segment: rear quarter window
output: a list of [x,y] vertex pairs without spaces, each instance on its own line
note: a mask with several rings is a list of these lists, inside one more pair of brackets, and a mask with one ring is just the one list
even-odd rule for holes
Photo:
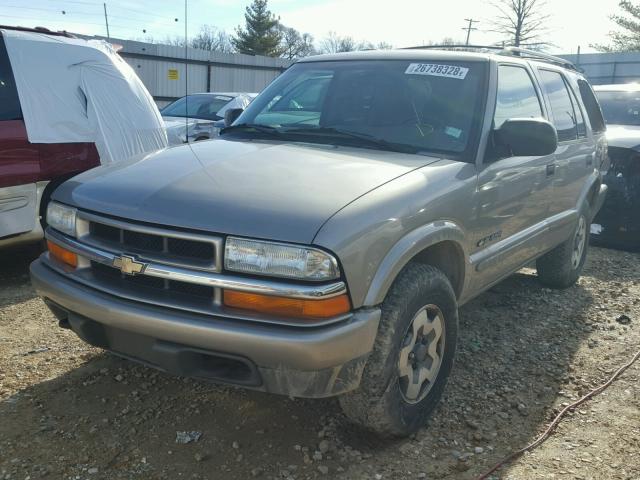
[[598,133],[604,131],[606,127],[600,106],[591,87],[587,81],[581,79],[577,81],[581,98],[585,106],[586,112],[593,132]]
[[12,71],[8,56],[2,36],[0,36],[0,121],[14,120],[18,120],[22,119],[22,114],[20,104]]

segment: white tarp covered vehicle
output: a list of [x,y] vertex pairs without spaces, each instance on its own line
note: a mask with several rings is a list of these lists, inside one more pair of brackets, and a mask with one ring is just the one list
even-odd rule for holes
[[167,147],[167,137],[162,118],[150,94],[135,73],[107,42],[49,35],[41,33],[1,30],[12,66],[28,137],[30,143],[95,142],[102,165],[125,160],[133,156]]

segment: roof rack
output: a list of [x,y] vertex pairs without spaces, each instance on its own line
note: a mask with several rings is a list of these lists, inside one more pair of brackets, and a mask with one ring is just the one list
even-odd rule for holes
[[557,65],[574,70],[579,71],[577,67],[571,62],[563,58],[523,48],[510,46],[482,45],[425,45],[427,46],[408,47],[405,49],[431,49],[448,50],[473,51],[491,51],[499,55],[518,57],[541,61]]
[[49,35],[62,36],[70,38],[76,38],[75,35],[71,34],[66,31],[52,31],[47,28],[38,26],[33,28],[17,26],[0,25],[0,29],[19,31],[38,33],[41,33]]
[[404,49],[436,49],[459,50],[465,50],[469,51],[480,50],[502,50],[505,48],[501,46],[491,45],[473,45],[451,44],[442,44],[438,45],[429,45],[409,47],[405,47]]
[[506,47],[498,54],[505,55],[518,56],[518,57],[534,59],[561,66],[570,69],[578,71],[575,65],[571,62],[563,58],[531,50],[518,47]]

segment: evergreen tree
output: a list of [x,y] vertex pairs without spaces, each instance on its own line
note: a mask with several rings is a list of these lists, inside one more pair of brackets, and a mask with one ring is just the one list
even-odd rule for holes
[[593,45],[591,46],[603,51],[636,51],[640,50],[640,5],[634,5],[630,0],[623,0],[619,2],[619,7],[623,10],[623,15],[611,15],[610,19],[616,23],[622,30],[618,32],[610,32],[609,36],[612,42],[610,45]]
[[236,36],[232,38],[233,45],[238,53],[255,55],[278,56],[281,54],[281,49],[282,31],[278,28],[279,24],[279,19],[272,14],[268,9],[267,0],[253,0],[252,4],[246,8],[245,15],[245,28],[239,27],[236,28]]

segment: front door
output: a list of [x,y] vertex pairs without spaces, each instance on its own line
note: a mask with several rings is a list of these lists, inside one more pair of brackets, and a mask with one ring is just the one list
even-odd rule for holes
[[[538,157],[515,157],[495,141],[492,133],[483,164],[478,176],[477,213],[473,250],[471,257],[477,286],[493,283],[528,261],[539,247],[533,240],[544,233],[542,228],[550,207],[548,165],[553,163],[554,155]],[[498,87],[493,129],[494,133],[509,118],[535,118],[544,117],[543,107],[530,71],[520,65],[504,64],[498,66]]]

